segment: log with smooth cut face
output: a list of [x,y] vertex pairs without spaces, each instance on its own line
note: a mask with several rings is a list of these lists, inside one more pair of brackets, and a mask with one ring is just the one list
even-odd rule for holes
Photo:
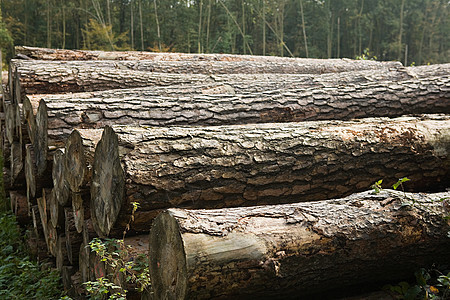
[[91,187],[91,215],[96,232],[101,236],[107,236],[114,225],[122,205],[124,194],[124,175],[119,156],[118,138],[114,131],[108,125],[104,130],[101,139],[97,145],[94,156],[93,171]]

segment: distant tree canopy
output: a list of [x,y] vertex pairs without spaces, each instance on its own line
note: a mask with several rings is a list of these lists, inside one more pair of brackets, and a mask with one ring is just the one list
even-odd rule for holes
[[2,47],[11,42],[8,38],[9,31],[16,45],[23,45],[58,48],[78,49],[176,51],[209,53],[215,52],[324,58],[341,57],[356,58],[369,49],[371,56],[381,60],[399,60],[408,64],[442,63],[450,61],[450,27],[449,2],[445,0],[379,0],[375,1],[361,0],[0,0],[3,19],[8,31],[0,23],[0,42]]

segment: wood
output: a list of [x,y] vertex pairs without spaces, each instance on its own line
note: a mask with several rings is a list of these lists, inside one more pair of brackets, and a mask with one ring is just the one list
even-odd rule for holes
[[64,229],[65,227],[65,221],[64,210],[57,200],[54,194],[53,189],[44,189],[43,192],[43,198],[46,198],[46,201],[48,204],[50,215],[50,220],[52,224],[55,228]]
[[68,265],[69,263],[68,257],[67,254],[65,237],[61,235],[57,237],[55,253],[56,262],[56,266],[57,270],[61,271],[64,265]]
[[412,180],[405,185],[409,191],[443,190],[448,186],[450,142],[450,117],[429,115],[418,118],[406,117],[393,119],[375,118],[352,121],[324,121],[293,123],[201,127],[135,128],[126,126],[106,127],[95,151],[91,189],[91,215],[98,235],[106,236],[113,231],[117,236],[131,219],[132,202],[138,202],[140,207],[131,225],[132,229],[138,231],[147,229],[155,210],[171,207],[212,208],[274,204],[335,198],[366,189],[381,178],[388,187],[405,176]]
[[73,130],[66,142],[64,160],[64,175],[69,188],[72,192],[79,193],[84,192],[88,186],[92,173],[92,167],[94,156],[95,147],[101,137],[102,130],[91,130],[85,129],[83,130]]
[[[326,73],[327,64],[316,63],[307,68],[301,63],[280,63],[272,62],[267,64],[255,62],[196,62],[189,64],[182,62],[171,62],[158,63],[150,61],[51,61],[14,60],[10,61],[18,70],[22,92],[26,94],[44,94],[106,90],[111,89],[153,86],[167,86],[177,84],[188,84],[223,81],[228,81],[232,78],[239,83],[238,78],[249,80],[252,77],[268,77],[276,78],[276,75],[287,74],[304,74],[309,77],[313,74],[319,74]],[[381,70],[386,71],[390,68],[402,68],[400,64],[395,62],[389,63],[372,62],[368,69],[372,71]],[[345,66],[341,71],[351,71],[368,70],[364,67],[352,69]],[[350,64],[368,64],[365,62],[357,61]],[[335,67],[331,67],[332,72]]]
[[72,209],[74,213],[74,215],[73,215],[75,227],[78,233],[80,233],[83,231],[83,227],[85,222],[85,220],[90,218],[89,204],[89,200],[87,199],[85,194],[70,192],[71,201],[72,205]]
[[234,81],[230,76],[228,81],[164,87],[149,87],[136,89],[56,95],[36,95],[31,101],[36,104],[38,100],[45,101],[48,110],[49,138],[55,145],[58,139],[67,138],[67,132],[72,128],[101,128],[107,125],[153,125],[157,126],[178,125],[214,125],[336,119],[343,120],[367,117],[395,117],[407,114],[440,113],[450,113],[450,96],[449,92],[450,80],[443,70],[450,72],[450,64],[429,66],[429,68],[408,69],[416,75],[410,76],[404,70],[351,72],[334,74],[300,76],[296,75],[259,76],[255,78]]
[[25,175],[27,187],[27,194],[31,203],[33,203],[35,198],[41,196],[42,188],[48,188],[52,187],[52,177],[47,175],[51,173],[50,169],[51,165],[46,163],[47,170],[40,175],[39,175],[37,170],[36,155],[33,145],[29,144],[25,147],[26,151],[26,157],[24,167],[25,171]]
[[194,62],[198,63],[213,62],[276,62],[295,63],[304,65],[304,69],[315,69],[318,73],[345,71],[357,67],[376,67],[384,64],[390,66],[396,66],[401,64],[397,62],[380,62],[359,60],[341,59],[315,59],[293,58],[270,56],[237,55],[227,54],[201,54],[146,52],[142,51],[100,51],[78,50],[54,49],[42,48],[23,46],[16,46],[15,51],[16,55],[29,59],[54,61],[55,60],[69,61],[74,60],[147,60],[164,63],[175,62]]
[[75,225],[74,218],[74,213],[71,207],[64,207],[65,223],[65,232],[66,244],[67,254],[70,264],[77,265],[79,259],[79,255],[80,247],[83,241],[83,235],[77,232]]
[[[442,218],[449,213],[438,200],[444,198],[449,199],[450,193],[428,194],[411,194],[390,190],[374,195],[371,190],[342,199],[285,205],[222,209],[218,210],[193,210],[171,209],[157,217],[151,229],[149,247],[149,267],[155,299],[274,299],[289,299],[308,298],[311,294],[362,283],[405,279],[421,267],[448,262],[447,254],[450,249],[450,240],[446,238],[449,224]],[[417,205],[411,205],[413,198]]]
[[64,158],[65,154],[64,149],[57,149],[54,153],[53,158],[52,171],[53,189],[54,195],[59,204],[64,207],[71,205],[71,200],[69,196],[69,189],[68,184],[65,178],[65,171]]
[[21,185],[21,182],[25,182],[24,162],[24,158],[22,146],[21,142],[14,141],[10,146],[10,174],[9,178],[10,182],[10,186],[13,187],[17,185]]
[[9,191],[9,194],[12,210],[16,217],[17,222],[21,225],[26,225],[31,223],[30,213],[29,212],[29,208],[26,195],[25,195],[20,191]]

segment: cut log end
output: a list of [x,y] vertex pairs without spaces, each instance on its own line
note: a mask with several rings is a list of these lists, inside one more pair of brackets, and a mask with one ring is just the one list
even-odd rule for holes
[[99,236],[103,237],[107,236],[114,225],[120,211],[122,205],[124,194],[124,173],[120,161],[119,155],[118,138],[116,133],[108,126],[104,130],[102,137],[97,146],[95,151],[91,189],[91,216],[93,220],[95,230]]
[[67,182],[65,176],[65,168],[64,164],[65,158],[64,159],[65,154],[63,149],[57,149],[54,154],[53,159],[52,176],[54,188],[53,189],[55,197],[61,206],[67,206],[70,204],[69,197],[69,190]]
[[150,234],[149,245],[149,251],[150,263],[149,263],[152,288],[156,299],[162,299],[166,297],[169,299],[185,299],[187,287],[187,269],[185,252],[179,226],[175,218],[168,212],[162,213],[154,220]]
[[36,132],[34,148],[36,159],[37,176],[43,175],[47,168],[48,139],[48,110],[45,101],[41,100],[37,111],[36,120]]
[[66,171],[65,173],[65,177],[71,191],[75,192],[79,192],[80,187],[83,183],[84,178],[86,169],[86,162],[84,154],[82,139],[79,132],[77,130],[73,130],[66,142],[64,161],[64,167]]

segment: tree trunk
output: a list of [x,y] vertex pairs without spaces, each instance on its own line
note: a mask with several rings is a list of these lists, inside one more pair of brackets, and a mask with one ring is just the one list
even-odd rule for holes
[[50,215],[50,220],[53,226],[61,230],[65,228],[65,221],[64,210],[57,200],[53,191],[53,189],[44,189],[43,192],[43,198],[46,198],[46,201],[49,209]]
[[11,60],[11,64],[17,67],[20,78],[21,87],[26,94],[53,93],[105,90],[116,88],[123,88],[140,87],[153,85],[164,86],[183,83],[214,82],[210,74],[253,74],[257,73],[288,74],[315,74],[370,70],[375,70],[401,67],[400,62],[379,62],[359,60],[333,60],[305,59],[305,62],[290,62],[226,61],[165,61],[161,62],[155,61],[44,61],[22,60]]
[[57,270],[61,271],[64,265],[68,265],[69,264],[69,260],[67,254],[65,237],[61,235],[57,237],[55,252],[56,264],[56,266]]
[[[64,61],[81,60],[141,60],[164,61],[170,62],[177,61],[199,61],[214,62],[219,61],[230,62],[295,62],[302,63],[325,62],[328,60],[315,59],[293,58],[271,56],[235,55],[231,54],[207,54],[169,53],[150,52],[134,51],[116,51],[112,52],[104,51],[73,50],[53,49],[42,48],[23,46],[16,46],[15,49],[16,56],[30,59],[56,61],[60,60]],[[346,61],[350,60],[330,60],[330,62]],[[363,61],[357,63],[363,65]],[[264,11],[261,15],[265,16]]]
[[[326,199],[344,196],[367,188],[377,180],[384,179],[387,184],[392,184],[402,177],[410,177],[407,188],[412,191],[445,189],[449,184],[450,117],[430,115],[419,118],[406,117],[394,119],[376,118],[353,121],[323,121],[281,124],[270,124],[200,127],[140,128],[118,126],[113,129],[106,127],[95,151],[91,189],[91,214],[97,233],[101,236],[107,236],[111,230],[123,230],[129,221],[133,201],[141,204],[138,212],[152,214],[154,210],[172,207],[211,208],[285,203]],[[136,231],[148,229],[149,216],[142,218],[136,216],[131,226]]]
[[449,227],[444,218],[450,212],[437,200],[450,197],[450,193],[430,194],[412,194],[386,190],[378,194],[367,192],[352,195],[343,199],[286,205],[252,207],[215,210],[194,210],[172,209],[158,216],[151,229],[149,246],[150,272],[155,299],[291,299],[305,298],[309,295],[366,283],[402,279],[408,277],[421,267],[449,262],[450,241],[447,236]]
[[[409,71],[370,71],[311,76],[291,75],[273,76],[258,76],[257,82],[240,78],[235,81],[166,87],[158,87],[58,95],[41,95],[29,98],[34,107],[39,100],[45,104],[49,119],[43,124],[48,124],[49,132],[49,145],[59,146],[73,128],[101,128],[107,125],[155,125],[159,126],[176,125],[210,125],[318,120],[331,119],[346,119],[387,116],[394,117],[406,114],[439,113],[450,113],[449,77],[444,74],[446,70],[450,71],[450,64],[424,68],[406,69]],[[408,75],[413,69],[416,73],[415,77]],[[37,129],[39,133],[45,129]]]

